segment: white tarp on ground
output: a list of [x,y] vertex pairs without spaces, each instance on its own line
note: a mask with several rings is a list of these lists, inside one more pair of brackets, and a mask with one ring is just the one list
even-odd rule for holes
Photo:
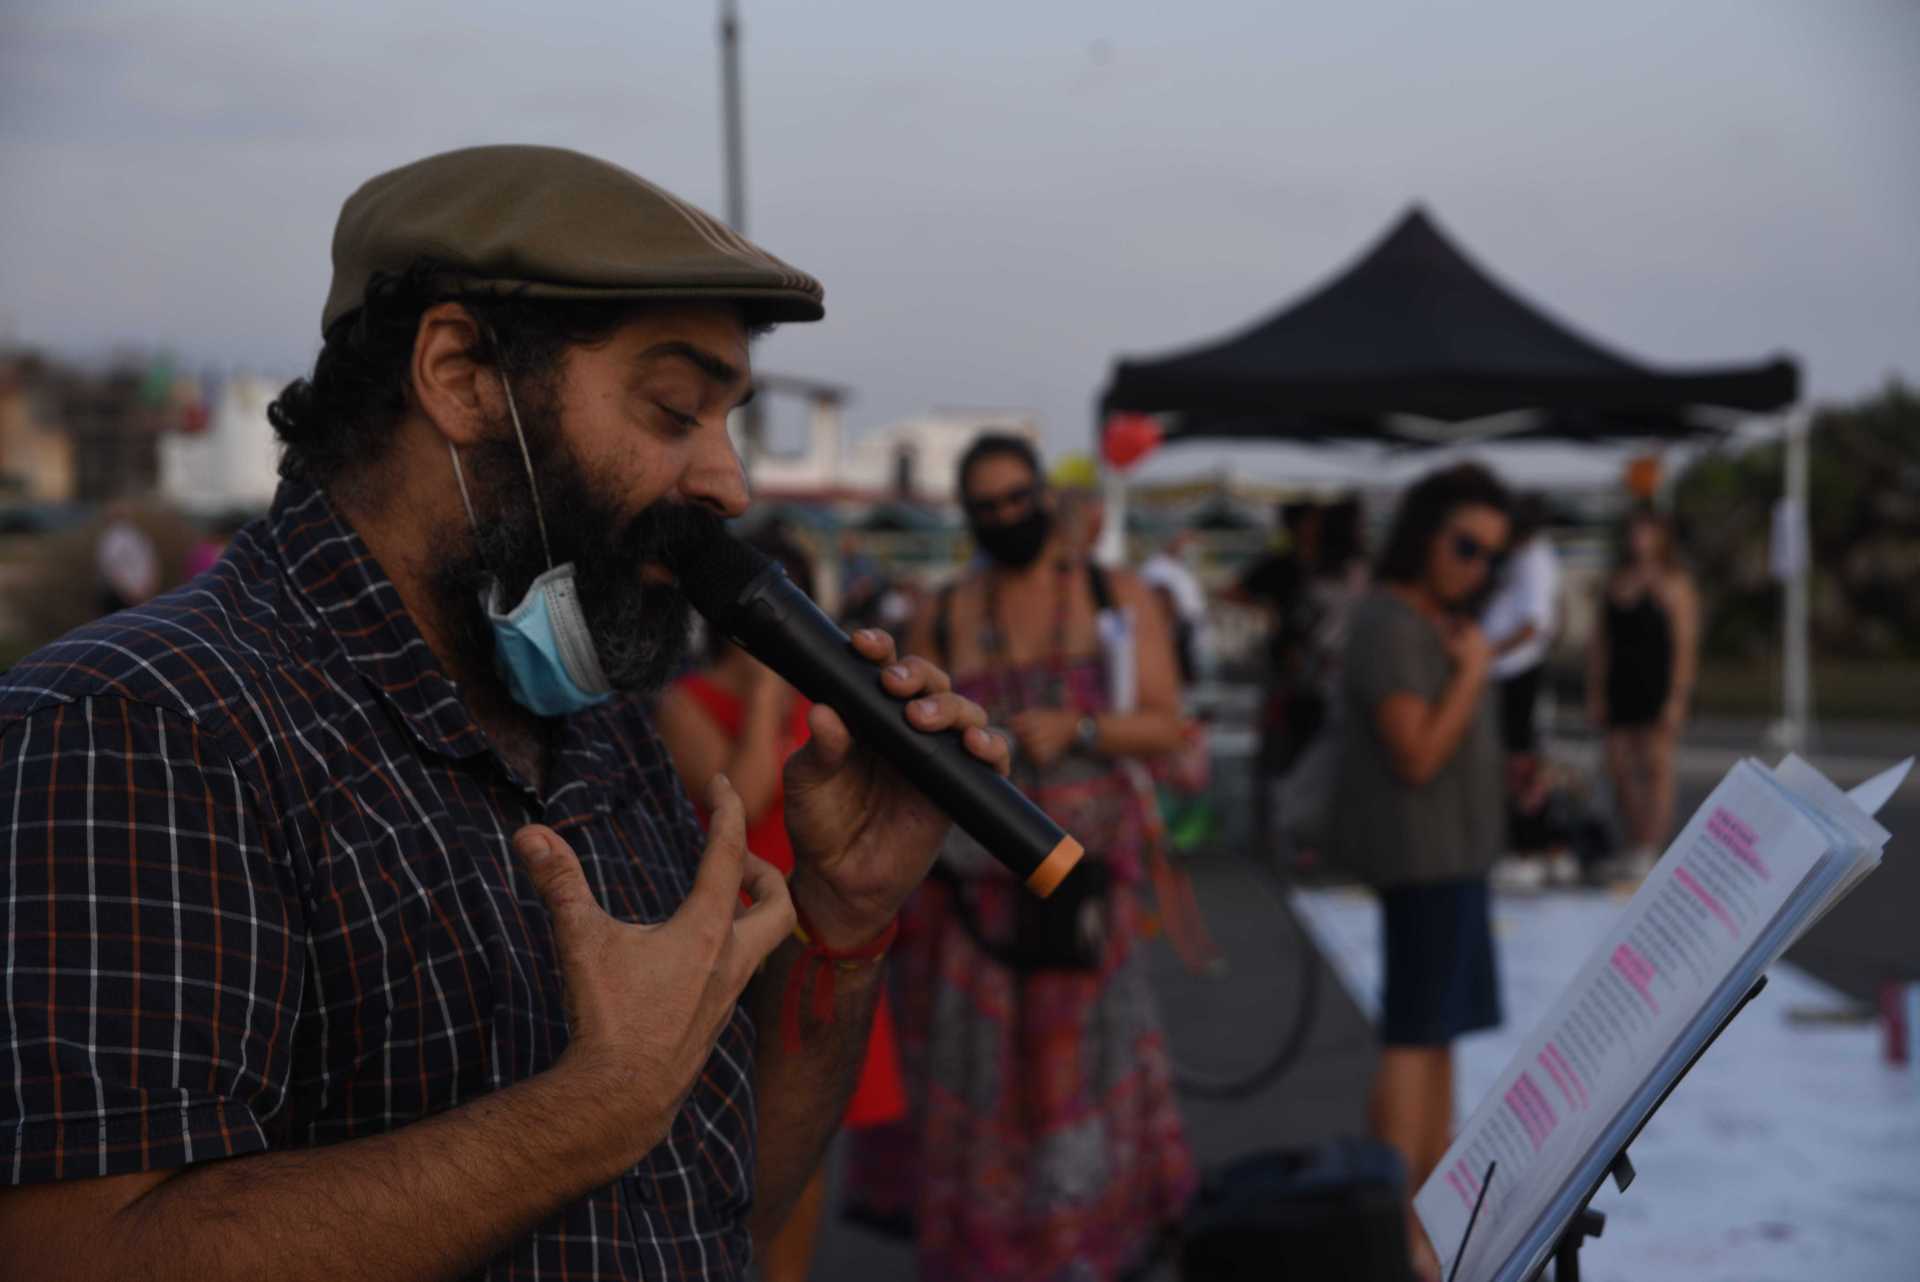
[[[1582,1251],[1589,1282],[1825,1282],[1913,1282],[1920,1257],[1920,1067],[1894,1068],[1884,1064],[1878,1027],[1793,1024],[1786,1017],[1793,1008],[1831,1009],[1847,1004],[1844,996],[1786,963],[1779,963],[1760,997],[1741,1013],[1662,1108],[1630,1151],[1639,1178],[1624,1196],[1608,1184],[1593,1205],[1609,1216],[1605,1234]],[[1546,1011],[1625,902],[1606,893],[1573,891],[1495,899],[1495,941],[1506,1023],[1458,1043],[1456,1115],[1464,1119],[1499,1075],[1524,1033]],[[1297,891],[1294,905],[1362,1010],[1377,1016],[1380,978],[1379,915],[1373,898],[1360,890]]]

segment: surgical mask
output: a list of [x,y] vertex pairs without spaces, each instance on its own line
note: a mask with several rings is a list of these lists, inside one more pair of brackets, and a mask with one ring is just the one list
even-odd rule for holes
[[[549,569],[534,579],[519,604],[506,611],[498,578],[491,578],[479,598],[495,643],[494,664],[515,703],[542,717],[565,716],[608,701],[613,696],[582,611],[572,562],[554,565],[529,452],[510,386],[502,374],[503,388],[531,489],[535,516]],[[464,507],[476,536],[479,528],[456,449],[448,443]]]
[[1011,569],[1020,569],[1032,564],[1043,550],[1051,532],[1052,520],[1050,512],[1037,502],[1027,515],[1009,523],[973,524],[971,530],[975,542],[991,560]]

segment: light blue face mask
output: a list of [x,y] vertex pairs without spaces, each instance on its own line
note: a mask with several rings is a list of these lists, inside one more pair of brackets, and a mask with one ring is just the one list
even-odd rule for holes
[[[582,613],[572,562],[554,566],[537,485],[511,389],[503,375],[502,384],[527,473],[538,527],[549,568],[534,580],[518,606],[504,611],[499,580],[491,578],[480,599],[495,642],[495,665],[515,702],[542,717],[565,716],[607,701],[613,696]],[[448,445],[463,503],[476,535],[479,528],[456,450],[450,441]]]

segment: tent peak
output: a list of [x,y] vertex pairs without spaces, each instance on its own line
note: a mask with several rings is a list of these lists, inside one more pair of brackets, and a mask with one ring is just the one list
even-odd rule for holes
[[1765,411],[1793,401],[1797,393],[1797,369],[1779,360],[1755,367],[1662,370],[1649,367],[1574,329],[1482,267],[1445,232],[1424,202],[1414,201],[1375,242],[1331,278],[1235,334],[1159,358],[1120,360],[1102,401],[1103,409],[1185,415],[1175,434],[1193,434],[1210,421],[1286,423],[1285,434],[1308,435],[1307,425],[1337,435],[1393,435],[1382,415],[1413,415],[1457,424],[1513,410],[1539,410],[1588,419],[1661,420],[1670,432],[1690,431],[1688,410],[1697,407]]
[[1362,255],[1363,260],[1380,248],[1398,241],[1424,239],[1438,242],[1450,249],[1455,249],[1455,241],[1447,233],[1444,225],[1425,202],[1416,200],[1409,204],[1380,237],[1375,246]]

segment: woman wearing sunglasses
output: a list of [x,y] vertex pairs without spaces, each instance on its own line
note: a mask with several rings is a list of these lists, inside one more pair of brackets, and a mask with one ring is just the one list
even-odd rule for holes
[[[1462,464],[1428,475],[1406,492],[1375,570],[1376,587],[1353,608],[1341,681],[1342,741],[1329,843],[1344,866],[1376,889],[1382,905],[1384,952],[1380,1063],[1368,1102],[1373,1133],[1402,1153],[1411,1191],[1418,1188],[1446,1152],[1452,1123],[1453,1039],[1500,1022],[1488,909],[1488,873],[1503,843],[1503,758],[1488,681],[1492,650],[1473,618],[1509,534],[1509,494],[1494,474],[1477,464]],[[1437,1262],[1409,1208],[1408,1221],[1416,1276],[1438,1278]]]

